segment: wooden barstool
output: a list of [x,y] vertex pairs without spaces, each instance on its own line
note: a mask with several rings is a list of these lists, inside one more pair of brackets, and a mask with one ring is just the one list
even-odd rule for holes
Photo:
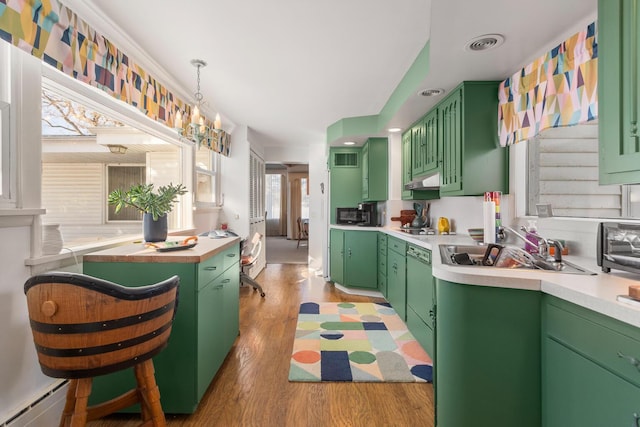
[[[143,426],[165,426],[165,419],[160,402],[160,395],[155,379],[152,358],[167,346],[177,306],[179,278],[175,276],[153,285],[138,287],[125,287],[111,282],[80,274],[53,272],[31,277],[24,285],[33,337],[42,371],[47,376],[70,380],[60,426],[83,426],[88,422],[140,402]],[[88,401],[94,377],[133,367],[138,387],[106,402],[88,407]]]

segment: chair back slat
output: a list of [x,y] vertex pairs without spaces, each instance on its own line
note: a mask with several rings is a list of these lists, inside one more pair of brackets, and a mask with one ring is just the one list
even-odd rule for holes
[[75,275],[50,273],[41,277],[35,276],[24,284],[33,337],[42,371],[49,376],[63,378],[83,378],[114,372],[136,364],[153,356],[166,347],[177,307],[179,277],[175,276],[163,282],[142,288],[130,288],[82,275]]

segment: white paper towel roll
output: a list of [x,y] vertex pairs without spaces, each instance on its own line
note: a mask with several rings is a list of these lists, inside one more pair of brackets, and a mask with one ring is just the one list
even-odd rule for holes
[[484,243],[487,244],[496,242],[495,217],[495,203],[491,201],[484,201],[483,204],[483,215],[484,237]]

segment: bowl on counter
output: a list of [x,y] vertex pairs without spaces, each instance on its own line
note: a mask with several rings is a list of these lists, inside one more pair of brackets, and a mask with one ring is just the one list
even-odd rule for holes
[[484,228],[469,228],[468,231],[470,237],[475,241],[481,245],[484,241]]

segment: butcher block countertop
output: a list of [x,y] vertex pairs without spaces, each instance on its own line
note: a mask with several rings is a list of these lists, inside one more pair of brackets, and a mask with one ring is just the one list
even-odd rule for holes
[[[141,263],[199,263],[215,255],[240,242],[240,237],[229,237],[216,239],[207,237],[200,236],[196,245],[192,248],[180,250],[164,252],[159,252],[154,247],[147,248],[144,243],[134,243],[87,254],[82,257],[85,262],[118,262]],[[168,241],[175,241],[180,242],[190,236],[169,236]]]

